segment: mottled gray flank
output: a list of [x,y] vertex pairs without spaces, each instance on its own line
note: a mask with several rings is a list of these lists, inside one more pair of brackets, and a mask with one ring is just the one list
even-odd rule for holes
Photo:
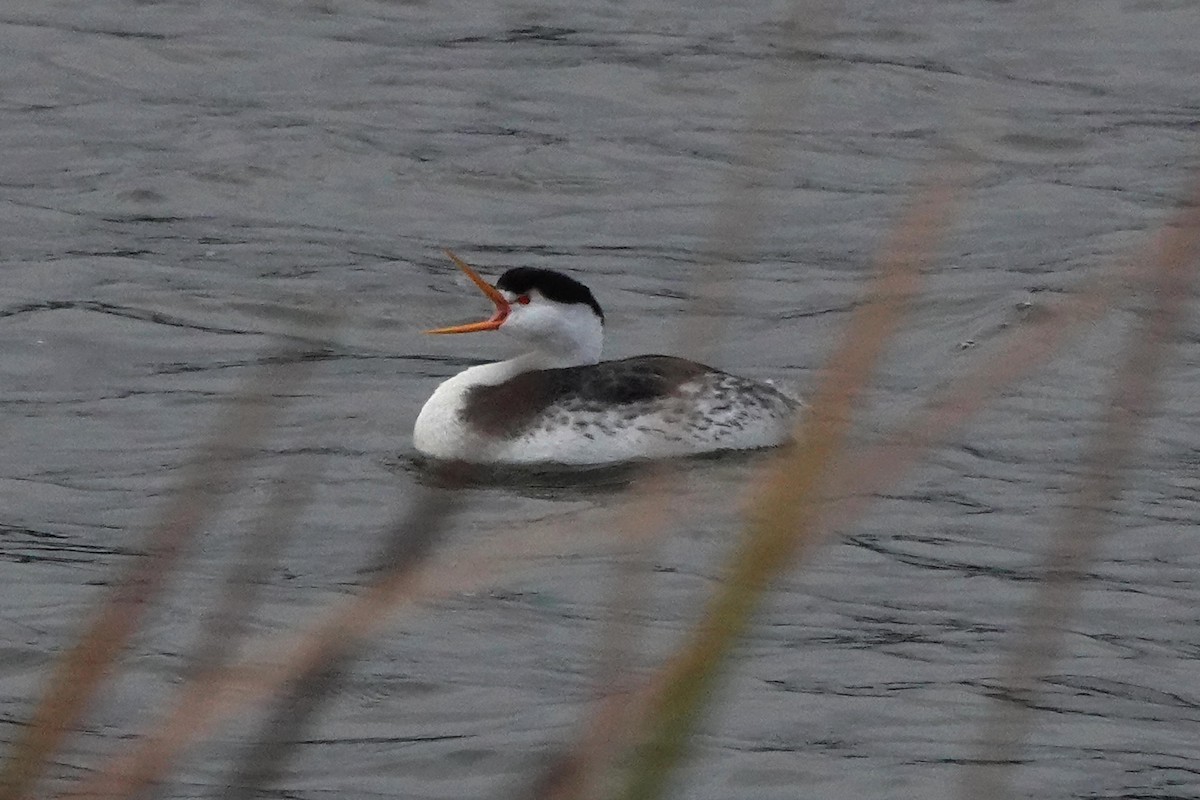
[[735,376],[686,359],[656,354],[602,362],[587,366],[528,371],[497,385],[482,385],[469,390],[462,414],[463,422],[483,436],[510,441],[569,426],[585,438],[620,437],[623,429],[640,428],[644,433],[651,429],[665,440],[694,442],[696,452],[700,447],[716,450],[732,447],[732,439],[749,427],[760,427],[762,420],[778,420],[774,427],[788,428],[796,403],[770,386]]
[[[1135,254],[1180,199],[1199,157],[1200,6],[1190,0],[1078,0],[1048,4],[952,0],[846,4],[827,39],[794,43],[779,3],[566,4],[261,0],[186,2],[11,0],[0,7],[0,610],[0,740],[13,739],[50,664],[80,626],[116,567],[139,552],[145,528],[222,403],[306,302],[340,303],[348,319],[252,464],[250,482],[206,532],[87,724],[53,770],[73,779],[147,723],[177,684],[198,625],[275,478],[295,459],[327,459],[299,531],[265,585],[254,634],[283,631],[356,588],[387,527],[418,481],[409,437],[418,408],[440,380],[475,360],[505,354],[498,337],[423,337],[419,331],[460,317],[472,288],[440,252],[449,245],[491,277],[512,266],[568,267],[606,301],[611,359],[649,352],[689,354],[676,340],[721,201],[736,174],[752,183],[767,212],[707,321],[729,334],[705,360],[728,372],[808,388],[858,299],[871,258],[915,182],[953,146],[979,164],[963,213],[871,392],[864,438],[874,435],[1103,265]],[[1031,381],[1007,393],[907,482],[879,498],[873,515],[779,585],[736,661],[727,696],[710,717],[678,796],[691,799],[950,798],[994,689],[1011,629],[1034,582],[1133,310],[1133,301]],[[546,750],[571,736],[587,699],[613,571],[607,559],[571,550],[526,577],[440,602],[371,646],[282,779],[281,790],[294,798],[478,798],[503,796],[530,776]],[[1034,798],[1200,797],[1199,338],[1190,321],[1100,561],[1090,568],[1057,672],[1044,686],[1018,790]],[[720,577],[753,458],[689,461],[687,486],[670,502],[687,516],[655,556],[650,606],[637,620],[648,666],[677,642]],[[460,526],[448,549],[547,518],[601,539],[612,490],[546,481],[464,490]],[[740,140],[755,89],[781,63],[803,71],[807,88],[779,132],[779,162],[747,173]],[[250,724],[240,719],[185,762],[170,797],[213,796]]]

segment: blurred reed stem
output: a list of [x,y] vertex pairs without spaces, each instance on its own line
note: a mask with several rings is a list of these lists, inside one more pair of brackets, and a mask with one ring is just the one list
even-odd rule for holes
[[[180,484],[147,536],[143,556],[132,558],[75,644],[58,661],[27,724],[12,747],[0,773],[0,800],[20,800],[31,795],[65,738],[77,726],[120,653],[139,628],[150,605],[167,584],[187,546],[217,508],[221,498],[238,488],[241,471],[271,426],[271,417],[307,376],[312,366],[299,343],[288,343],[268,356],[221,412],[210,437],[183,466]],[[305,315],[306,333],[331,321],[318,314]]]
[[1012,796],[1011,776],[1032,723],[1032,710],[1039,681],[1046,676],[1061,653],[1064,628],[1077,607],[1081,581],[1089,563],[1093,561],[1103,538],[1111,533],[1113,511],[1120,497],[1122,478],[1136,446],[1137,438],[1154,412],[1158,386],[1170,346],[1176,341],[1187,304],[1193,296],[1197,263],[1200,258],[1200,185],[1198,181],[1181,214],[1160,232],[1150,258],[1151,279],[1137,286],[1146,296],[1150,306],[1142,311],[1140,327],[1131,332],[1122,361],[1114,368],[1110,398],[1101,421],[1092,436],[1062,524],[1052,539],[1044,578],[1035,590],[1001,677],[1001,690],[983,723],[977,754],[963,776],[961,797],[998,800]]
[[645,722],[646,731],[634,753],[626,781],[614,796],[623,800],[642,800],[661,796],[704,709],[714,696],[720,668],[748,626],[771,581],[816,540],[828,469],[844,448],[853,412],[873,370],[895,332],[919,281],[920,268],[929,261],[957,202],[958,170],[947,169],[919,191],[893,230],[891,240],[883,250],[865,302],[855,313],[842,343],[831,358],[812,403],[796,427],[795,442],[770,473],[724,579],[685,643],[665,667],[660,691]]

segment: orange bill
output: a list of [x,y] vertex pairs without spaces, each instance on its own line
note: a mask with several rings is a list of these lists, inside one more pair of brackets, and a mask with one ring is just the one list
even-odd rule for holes
[[431,334],[455,334],[494,330],[498,329],[510,313],[510,304],[502,294],[478,275],[470,266],[450,250],[446,249],[446,253],[449,257],[476,285],[496,306],[496,312],[490,319],[474,323],[433,329],[425,332]]

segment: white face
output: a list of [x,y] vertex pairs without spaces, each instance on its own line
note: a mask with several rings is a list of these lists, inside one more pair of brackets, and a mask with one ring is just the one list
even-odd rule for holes
[[501,292],[511,304],[509,315],[499,330],[540,351],[579,363],[594,363],[599,360],[603,334],[602,324],[590,307],[582,303],[566,304],[547,299],[535,288],[520,296],[506,290]]

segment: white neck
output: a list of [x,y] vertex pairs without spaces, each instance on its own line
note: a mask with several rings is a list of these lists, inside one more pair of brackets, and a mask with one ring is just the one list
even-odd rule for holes
[[517,308],[499,331],[515,340],[522,355],[509,360],[515,373],[529,370],[560,368],[594,364],[600,361],[603,342],[603,327],[599,318],[587,307],[582,305],[564,306],[541,300],[538,304]]
[[598,340],[591,342],[559,342],[559,347],[538,347],[506,361],[513,366],[513,374],[531,370],[561,368],[594,364],[599,362],[602,350],[602,342]]
[[472,383],[493,384],[501,383],[516,375],[535,370],[553,369],[596,364],[600,359],[600,346],[593,348],[562,348],[554,350],[536,349],[512,358],[475,367],[466,371],[474,374]]

